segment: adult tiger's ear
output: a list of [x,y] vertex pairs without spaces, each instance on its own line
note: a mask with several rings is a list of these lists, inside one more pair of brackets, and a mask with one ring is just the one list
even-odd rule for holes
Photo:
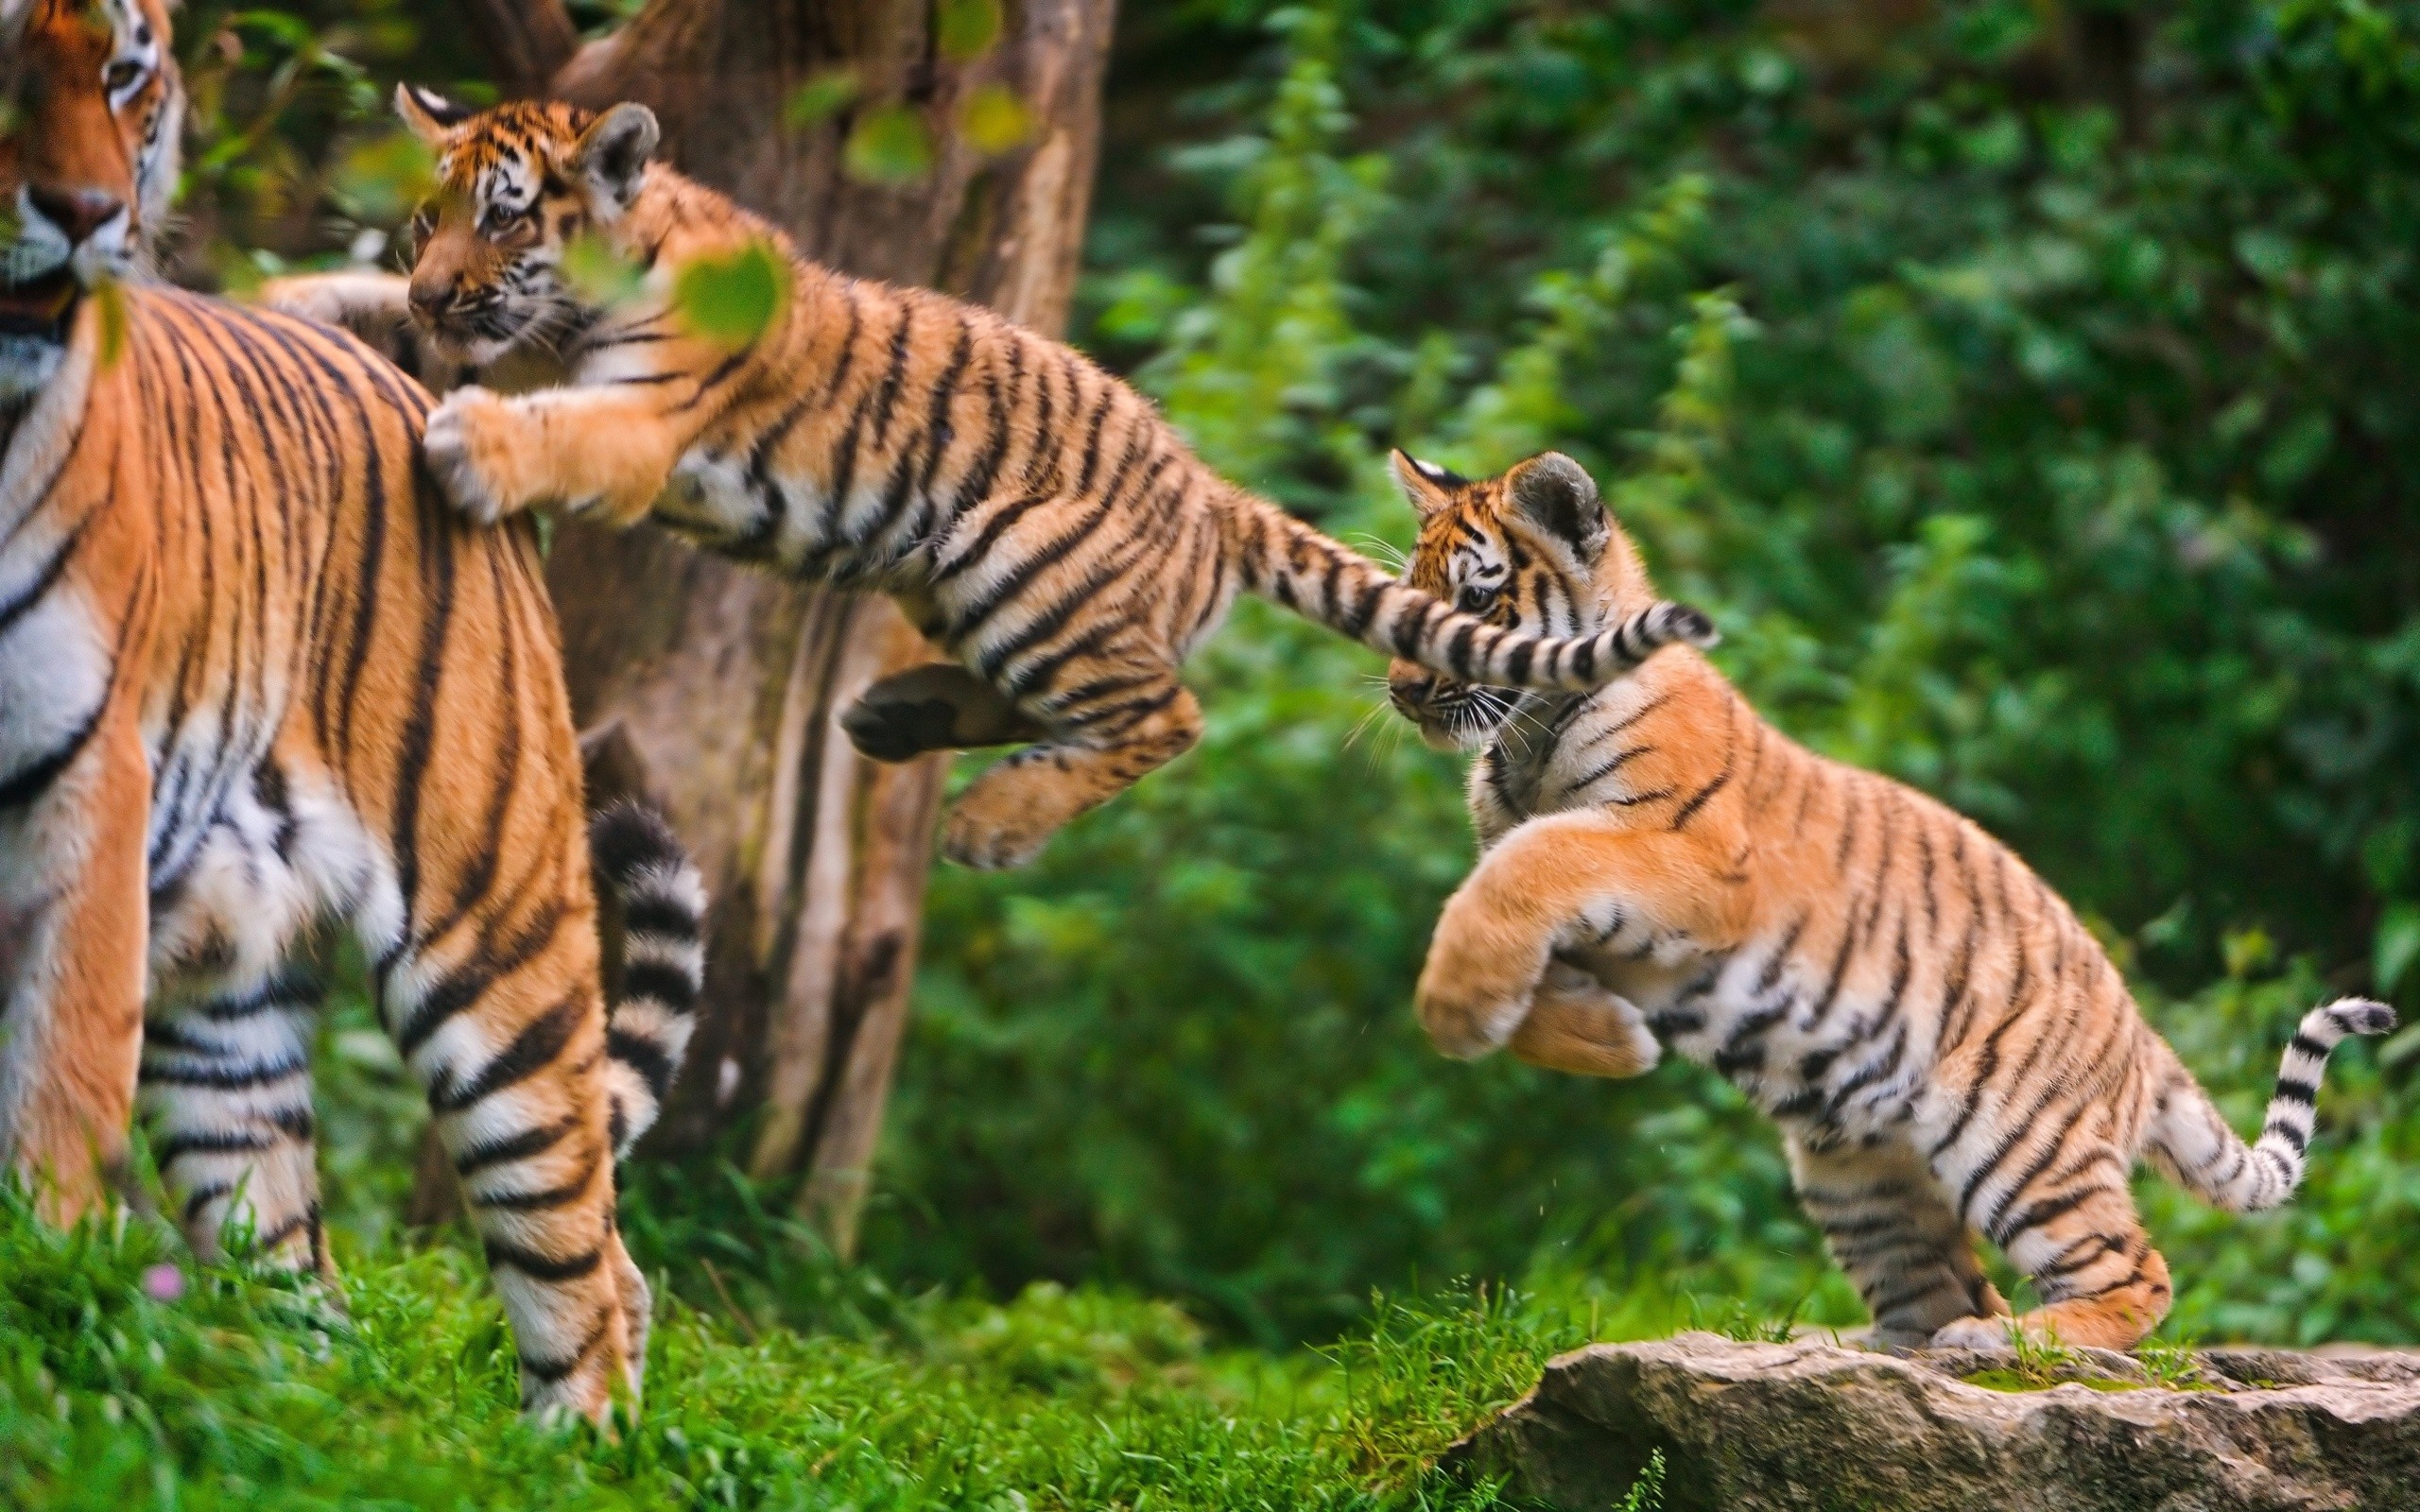
[[396,113],[423,143],[432,147],[440,146],[452,129],[470,118],[474,112],[430,90],[407,83],[398,84],[394,100]]
[[661,140],[660,125],[653,112],[644,105],[627,102],[614,106],[596,118],[580,135],[575,147],[574,163],[595,189],[609,215],[627,208],[637,196],[648,165]]
[[1508,481],[1512,504],[1525,518],[1564,542],[1585,558],[1593,558],[1607,541],[1611,527],[1597,486],[1584,468],[1567,455],[1550,451],[1515,466]]
[[1391,453],[1391,466],[1397,484],[1420,519],[1426,521],[1450,507],[1454,490],[1467,486],[1469,480],[1439,465],[1415,458],[1400,448]]

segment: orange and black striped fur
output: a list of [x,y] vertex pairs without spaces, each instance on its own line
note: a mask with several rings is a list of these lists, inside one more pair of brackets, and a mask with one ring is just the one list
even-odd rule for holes
[[[1443,909],[1418,988],[1419,1017],[1441,1050],[1468,1057],[1506,1045],[1537,1064],[1616,1076],[1646,1070],[1666,1045],[1726,1075],[1781,1125],[1799,1196],[1866,1301],[1881,1344],[2004,1345],[2009,1311],[1978,1264],[1969,1233],[1985,1235],[2036,1285],[2046,1305],[2016,1322],[2071,1344],[2130,1348],[2169,1306],[2169,1275],[2138,1221],[2127,1182],[2139,1156],[2215,1205],[2241,1211],[2280,1204],[2300,1182],[2323,1064],[2341,1039],[2392,1028],[2386,1005],[2350,999],[2312,1010],[2294,1036],[2258,1143],[2240,1141],[2133,1002],[2118,969],[2065,903],[2001,843],[1937,801],[1885,778],[1816,756],[1777,732],[1694,650],[1660,656],[1632,679],[1586,696],[1540,696],[1448,682],[1402,663],[1391,675],[1393,702],[1434,741],[1479,750],[1468,790],[1484,857]],[[1655,599],[1647,573],[1580,466],[1552,453],[1476,485],[1397,455],[1397,472],[1423,520],[1409,581],[1534,633],[1583,634]]]
[[102,1202],[139,1103],[174,1214],[199,1253],[216,1256],[230,1224],[285,1264],[323,1268],[306,1046],[317,986],[299,966],[324,923],[350,928],[373,964],[378,1005],[454,1158],[519,1343],[527,1405],[603,1418],[616,1391],[639,1386],[649,1294],[615,1232],[614,1146],[642,1130],[683,1052],[700,974],[698,880],[660,822],[631,810],[597,821],[598,858],[632,920],[627,1002],[604,1003],[579,759],[532,532],[469,527],[417,464],[428,396],[348,336],[302,322],[130,283],[173,173],[174,82],[161,0],[22,0],[6,12],[4,99],[19,124],[0,144],[0,202],[16,207],[0,277],[0,1148],[62,1222]]
[[[636,104],[595,115],[563,105],[514,104],[465,119],[433,95],[406,89],[398,108],[438,154],[441,194],[408,287],[411,309],[442,344],[474,364],[531,345],[560,352],[572,385],[508,398],[477,387],[456,390],[430,421],[431,462],[458,503],[482,521],[546,503],[625,524],[650,513],[720,550],[808,578],[888,592],[965,670],[922,668],[873,689],[845,722],[862,750],[893,761],[940,746],[1036,740],[990,770],[960,799],[944,826],[943,853],[975,867],[1020,864],[1062,826],[1193,745],[1202,719],[1177,670],[1242,589],[1257,592],[1379,648],[1483,680],[1586,689],[1624,673],[1667,642],[1711,638],[1703,616],[1676,605],[1642,605],[1634,620],[1576,642],[1542,642],[1462,617],[1207,470],[1143,397],[1064,346],[945,296],[855,280],[801,259],[775,228],[650,160],[655,118]],[[768,330],[736,350],[691,334],[674,309],[679,270],[756,246],[771,249],[788,274],[787,301]],[[646,272],[638,294],[619,304],[584,303],[561,272],[564,248],[594,232]],[[382,312],[355,279],[280,291],[332,315],[391,319],[401,287],[389,282]]]

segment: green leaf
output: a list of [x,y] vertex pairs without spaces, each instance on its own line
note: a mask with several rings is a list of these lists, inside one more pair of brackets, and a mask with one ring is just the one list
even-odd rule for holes
[[959,126],[966,140],[981,153],[995,156],[1011,150],[1028,141],[1034,128],[1031,114],[1014,92],[1006,85],[994,83],[981,86],[970,94],[960,111]]
[[805,129],[819,124],[848,105],[856,95],[859,86],[855,74],[847,68],[836,68],[820,74],[799,86],[785,103],[784,123],[792,129]]
[[2238,980],[2246,978],[2269,966],[2274,957],[2274,943],[2265,929],[2256,925],[2249,928],[2225,934],[2221,940],[2221,955],[2228,976]]
[[2420,955],[2420,903],[2399,902],[2387,906],[2375,932],[2373,946],[2373,988],[2380,994],[2393,993]]
[[788,267],[771,245],[759,240],[727,258],[700,258],[682,267],[675,284],[675,304],[691,332],[730,348],[743,347],[756,339],[777,318],[788,294]]
[[382,226],[397,225],[438,192],[435,160],[426,146],[409,131],[395,130],[352,148],[337,166],[331,184],[336,195],[360,221]]
[[843,164],[850,176],[863,182],[885,184],[906,183],[922,180],[931,171],[932,146],[923,118],[908,105],[889,105],[868,112],[857,121],[844,150]]
[[114,366],[124,353],[128,335],[130,317],[123,286],[113,280],[104,279],[94,287],[91,296],[95,305],[99,328],[98,367],[104,371]]
[[638,296],[646,271],[596,232],[584,232],[566,246],[560,266],[564,280],[580,298],[593,304],[609,307],[625,303]]
[[942,57],[954,61],[966,61],[981,57],[994,45],[1001,31],[1002,18],[998,0],[939,0],[936,18],[936,45]]

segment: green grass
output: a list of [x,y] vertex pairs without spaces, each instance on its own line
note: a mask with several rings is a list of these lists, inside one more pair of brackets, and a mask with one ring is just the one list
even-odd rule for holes
[[645,1409],[616,1443],[579,1430],[543,1432],[518,1420],[510,1342],[476,1260],[451,1242],[351,1258],[342,1316],[310,1287],[249,1269],[199,1269],[171,1237],[141,1218],[60,1233],[34,1224],[22,1195],[0,1190],[0,1504],[13,1508],[434,1507],[1147,1507],[1480,1508],[1498,1504],[1492,1488],[1454,1484],[1428,1468],[1437,1452],[1493,1406],[1524,1391],[1547,1355],[1585,1340],[1587,1316],[1483,1292],[1443,1304],[1375,1303],[1369,1324],[1339,1347],[1284,1357],[1217,1351],[1183,1313],[1166,1304],[1036,1286],[1007,1306],[940,1297],[892,1300],[880,1323],[809,1332],[666,1301],[651,1348]]

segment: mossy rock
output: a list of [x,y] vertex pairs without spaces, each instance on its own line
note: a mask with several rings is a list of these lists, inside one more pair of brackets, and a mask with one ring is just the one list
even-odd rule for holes
[[1696,1332],[1655,1343],[1597,1346],[1554,1359],[1532,1393],[1454,1447],[1446,1463],[1472,1476],[1503,1478],[1515,1499],[1572,1509],[1616,1505],[1655,1452],[1664,1455],[1666,1512],[2279,1512],[2420,1507],[2420,1354],[2220,1349],[2160,1364],[2158,1379],[2133,1357],[2102,1351],[1928,1351],[1894,1357],[1823,1342],[1749,1343]]

